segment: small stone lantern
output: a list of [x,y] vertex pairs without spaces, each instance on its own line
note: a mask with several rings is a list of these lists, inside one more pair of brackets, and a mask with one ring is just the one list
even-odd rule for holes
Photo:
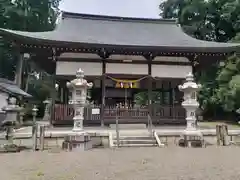
[[6,134],[7,134],[6,136],[10,144],[14,143],[13,142],[13,136],[14,126],[16,125],[17,121],[17,116],[20,111],[21,111],[21,107],[19,107],[16,103],[16,98],[12,97],[9,100],[8,105],[2,109],[6,112],[6,117],[4,121],[3,122],[3,126],[7,127],[6,128],[6,132],[7,130]]
[[82,69],[79,69],[76,73],[76,79],[72,80],[71,82],[67,82],[67,84],[66,84],[72,94],[71,98],[73,99],[69,100],[69,104],[72,104],[74,108],[74,116],[73,121],[74,119],[74,124],[73,131],[82,131],[83,129],[84,112],[84,108],[87,104],[86,99],[87,101],[87,90],[93,87],[93,83],[88,83],[86,79],[84,79],[84,73]]
[[48,123],[50,122],[51,116],[50,118],[51,104],[52,106],[51,101],[52,103],[51,99],[47,99],[44,101],[43,102],[45,106],[44,114],[43,118],[43,122],[44,121]]
[[198,91],[201,87],[201,85],[194,82],[194,78],[192,73],[190,72],[186,77],[186,81],[183,85],[179,85],[179,90],[183,92],[184,94],[184,102],[183,100],[182,105],[186,110],[186,116],[187,126],[185,130],[184,131],[184,135],[191,136],[202,136],[201,131],[197,129],[196,124],[197,119],[196,118],[196,110],[198,109],[199,105],[198,101],[197,100],[197,93]]

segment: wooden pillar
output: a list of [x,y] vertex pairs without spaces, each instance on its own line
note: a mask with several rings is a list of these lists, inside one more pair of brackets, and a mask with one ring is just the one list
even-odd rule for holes
[[150,105],[151,107],[152,101],[152,82],[151,69],[151,65],[149,62],[148,69],[148,76],[149,74],[148,81],[148,105]]
[[69,95],[68,88],[66,86],[67,81],[65,79],[64,84],[65,82],[64,91],[64,104],[68,104],[69,99]]
[[20,53],[18,57],[18,59],[16,69],[15,78],[15,82],[17,85],[17,86],[21,88],[22,84],[22,77],[23,65],[24,57],[23,53]]
[[170,104],[168,104],[172,106],[174,103],[173,102],[173,98],[174,100],[173,95],[174,93],[173,92],[174,88],[172,87],[173,81],[172,83],[173,80],[173,79],[169,81],[169,97],[170,99],[169,100]]
[[64,86],[62,81],[60,81],[59,91],[60,97],[60,99],[59,99],[62,105],[64,101]]
[[62,97],[63,95],[62,101],[63,99],[62,103],[65,104],[66,104],[66,81],[64,80],[62,80]]
[[66,88],[67,90],[66,85],[66,80],[62,79],[59,81],[59,88],[60,102],[63,104],[68,104],[67,99],[67,98],[66,95],[67,97]]
[[106,59],[111,55],[105,50],[107,49],[103,48],[99,51],[98,55],[102,58],[102,69],[101,86],[102,94],[101,111],[101,116],[100,114],[101,121],[101,125],[103,128],[105,124],[104,123],[104,116],[105,104],[106,88]]
[[153,55],[151,54],[150,53],[146,59],[148,60],[148,77],[149,75],[148,80],[148,109],[150,117],[152,117],[152,108],[153,110],[152,103],[152,65]]
[[52,126],[54,119],[55,121],[55,108],[57,93],[55,90],[57,89],[55,89],[56,79],[56,63],[55,61],[54,68],[54,72],[52,76],[52,85],[54,89],[51,95],[52,104],[51,113],[50,123]]
[[55,119],[55,106],[56,102],[57,94],[55,86],[56,82],[56,67],[57,63],[56,62],[61,53],[61,52],[55,50],[57,49],[53,48],[52,49],[52,53],[53,63],[54,61],[53,69],[52,84],[54,89],[51,95],[52,101],[51,115],[50,124],[52,124]]
[[162,106],[166,105],[165,102],[165,92],[164,88],[163,79],[161,79],[161,104]]
[[174,80],[169,80],[168,83],[169,88],[168,86],[169,98],[169,104],[168,104],[170,107],[170,111],[169,114],[170,112],[170,117],[173,118],[175,109],[172,108],[174,108],[173,105],[173,94],[172,81]]
[[101,126],[104,127],[104,114],[105,104],[106,88],[106,63],[104,59],[102,62],[102,70],[101,85],[101,91],[102,89],[101,96],[102,97],[101,104]]

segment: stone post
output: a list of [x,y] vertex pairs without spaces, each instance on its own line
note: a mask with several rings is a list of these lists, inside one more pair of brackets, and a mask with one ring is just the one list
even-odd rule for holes
[[32,147],[34,151],[37,150],[37,138],[38,126],[36,120],[36,118],[38,110],[36,106],[35,104],[32,110],[33,121],[32,130],[32,137],[33,145]]
[[84,73],[80,68],[76,73],[76,79],[72,80],[71,82],[67,82],[67,86],[72,94],[72,98],[73,99],[69,100],[69,104],[73,105],[74,109],[74,116],[73,121],[74,119],[74,124],[73,131],[83,131],[84,110],[84,107],[88,104],[86,103],[87,95],[87,91],[90,87],[91,89],[93,85],[92,83],[88,83],[87,80],[84,79]]
[[45,137],[45,126],[40,126],[39,140],[40,148],[41,151],[45,150],[44,149],[44,145],[45,141],[44,143]]
[[183,133],[185,141],[191,140],[191,137],[200,137],[200,139],[202,138],[202,134],[200,130],[198,128],[197,130],[196,121],[197,121],[196,116],[196,110],[198,109],[199,105],[198,101],[197,100],[197,91],[200,89],[201,85],[197,84],[194,82],[194,78],[192,73],[189,73],[186,77],[186,82],[182,84],[184,85],[179,85],[179,90],[183,92],[184,94],[184,102],[183,100],[182,105],[186,110],[186,116],[187,126]]

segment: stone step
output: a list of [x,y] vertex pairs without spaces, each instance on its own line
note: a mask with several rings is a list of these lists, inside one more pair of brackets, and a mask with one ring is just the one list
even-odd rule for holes
[[[119,139],[119,146],[122,147],[146,147],[157,146],[157,142],[155,138],[155,137],[150,136],[146,136],[140,135],[142,136],[120,136]],[[114,135],[113,140],[113,144],[116,148],[117,144],[117,139]]]
[[[155,140],[155,138],[150,136],[120,136],[119,139],[122,140]],[[115,136],[114,135],[113,140],[117,140],[117,137]]]
[[[118,124],[118,128],[121,129],[146,129],[146,124]],[[116,124],[111,124],[109,125],[111,129],[116,129]]]
[[[120,147],[155,147],[158,145],[156,144],[142,144],[138,143],[140,144],[120,144]],[[114,144],[114,147],[117,147],[117,144]]]
[[[152,139],[153,140],[142,140],[138,139],[140,140],[119,140],[119,144],[157,144],[156,140]],[[114,139],[113,144],[117,144],[117,140],[115,140]]]

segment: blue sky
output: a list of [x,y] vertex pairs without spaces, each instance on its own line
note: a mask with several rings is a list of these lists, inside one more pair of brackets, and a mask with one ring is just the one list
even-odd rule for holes
[[62,0],[60,7],[60,9],[65,11],[72,12],[80,13],[93,14],[110,15],[115,16],[134,17],[155,18],[159,18],[159,11],[158,7],[161,1],[164,1],[162,0]]

